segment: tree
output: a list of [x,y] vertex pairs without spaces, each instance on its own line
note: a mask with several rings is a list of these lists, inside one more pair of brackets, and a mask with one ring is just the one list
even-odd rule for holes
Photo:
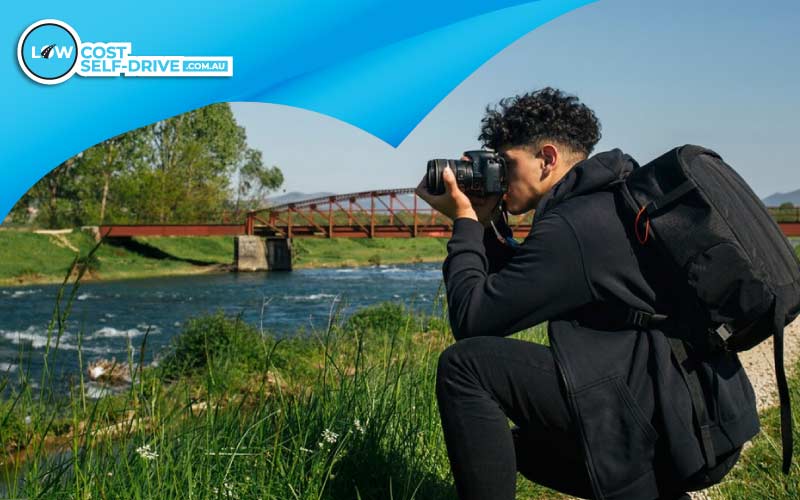
[[229,195],[228,190],[231,175],[247,149],[244,129],[237,125],[228,104],[214,104],[151,125],[152,140],[151,171],[149,179],[145,178],[150,195],[146,206],[140,206],[140,212],[147,214],[147,218],[161,223],[200,222],[219,219],[225,202]]
[[249,149],[244,153],[244,160],[240,165],[238,171],[238,187],[236,195],[235,213],[239,214],[241,210],[251,210],[257,208],[263,204],[263,199],[267,192],[278,189],[284,182],[283,174],[277,166],[267,167],[263,164],[262,154],[259,150]]
[[[284,179],[279,167],[264,167],[261,152],[247,147],[244,129],[237,124],[229,105],[223,103],[206,106],[106,140],[67,160],[45,176],[19,201],[12,211],[12,220],[21,222],[30,220],[30,213],[38,211],[36,222],[51,227],[112,223],[199,223],[220,221],[224,210],[242,202],[252,207],[268,191],[279,187]],[[238,173],[238,185],[232,191],[230,179]]]
[[70,227],[78,218],[75,212],[80,209],[70,201],[77,198],[78,185],[74,175],[77,165],[82,158],[81,153],[75,157],[67,159],[51,171],[31,188],[15,205],[12,209],[12,220],[22,221],[25,213],[25,219],[30,210],[37,211],[36,222],[48,228]]
[[147,155],[148,131],[143,127],[104,141],[87,150],[83,156],[83,160],[80,166],[81,188],[80,202],[84,206],[85,218],[84,223],[103,224],[110,220],[118,222],[120,218],[125,218],[120,212],[125,212],[126,194],[123,187],[127,184],[119,180],[125,176],[137,171],[143,164],[143,157]]

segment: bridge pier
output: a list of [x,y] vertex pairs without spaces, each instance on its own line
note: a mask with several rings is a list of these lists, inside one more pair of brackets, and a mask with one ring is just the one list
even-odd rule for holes
[[256,236],[249,236],[242,235],[234,237],[234,259],[236,271],[264,271],[268,269],[267,256],[267,251],[263,238]]
[[265,238],[257,236],[242,236],[235,237],[235,267],[237,271],[292,271],[291,240],[284,238]]
[[268,270],[273,271],[292,271],[292,261],[291,240],[287,238],[266,238]]

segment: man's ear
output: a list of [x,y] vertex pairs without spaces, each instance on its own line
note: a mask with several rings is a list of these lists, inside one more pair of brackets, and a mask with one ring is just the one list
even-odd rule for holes
[[559,153],[557,148],[551,144],[545,144],[540,150],[537,156],[543,160],[542,167],[541,180],[543,180],[549,176],[553,171],[558,161]]
[[544,166],[552,170],[558,162],[559,153],[557,148],[551,144],[545,144],[541,150],[542,157],[544,161]]

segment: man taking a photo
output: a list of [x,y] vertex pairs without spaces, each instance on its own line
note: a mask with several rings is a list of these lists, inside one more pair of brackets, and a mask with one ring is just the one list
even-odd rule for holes
[[[479,139],[505,159],[509,186],[505,195],[480,198],[462,193],[450,168],[442,174],[446,192],[436,196],[427,191],[424,178],[416,192],[433,207],[455,221],[443,269],[451,328],[457,341],[441,354],[437,374],[437,396],[444,435],[459,499],[515,499],[517,470],[532,481],[574,496],[613,499],[688,498],[684,492],[704,488],[719,481],[737,461],[742,445],[760,430],[753,391],[735,353],[722,353],[695,361],[711,421],[706,437],[713,446],[713,457],[704,455],[704,441],[693,420],[692,398],[663,330],[626,325],[626,312],[633,309],[654,313],[668,310],[673,292],[665,266],[645,255],[620,207],[621,202],[613,187],[636,166],[634,160],[617,149],[589,156],[600,138],[600,125],[593,111],[574,97],[551,87],[502,100],[497,108],[487,108]],[[531,232],[519,246],[506,239],[512,234],[502,213],[521,214],[536,209]],[[504,337],[548,320],[549,347]]]

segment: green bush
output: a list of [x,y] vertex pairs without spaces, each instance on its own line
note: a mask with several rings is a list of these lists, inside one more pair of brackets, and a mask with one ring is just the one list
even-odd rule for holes
[[181,376],[195,374],[212,366],[220,367],[235,368],[245,372],[265,367],[269,349],[268,343],[254,327],[242,321],[240,317],[230,317],[221,312],[189,320],[180,333],[173,338],[170,348],[159,364],[162,376],[170,380]]
[[390,334],[397,333],[405,330],[411,315],[402,304],[391,302],[386,302],[374,306],[361,309],[352,314],[345,323],[343,327],[344,331],[353,331],[361,333],[376,332]]

